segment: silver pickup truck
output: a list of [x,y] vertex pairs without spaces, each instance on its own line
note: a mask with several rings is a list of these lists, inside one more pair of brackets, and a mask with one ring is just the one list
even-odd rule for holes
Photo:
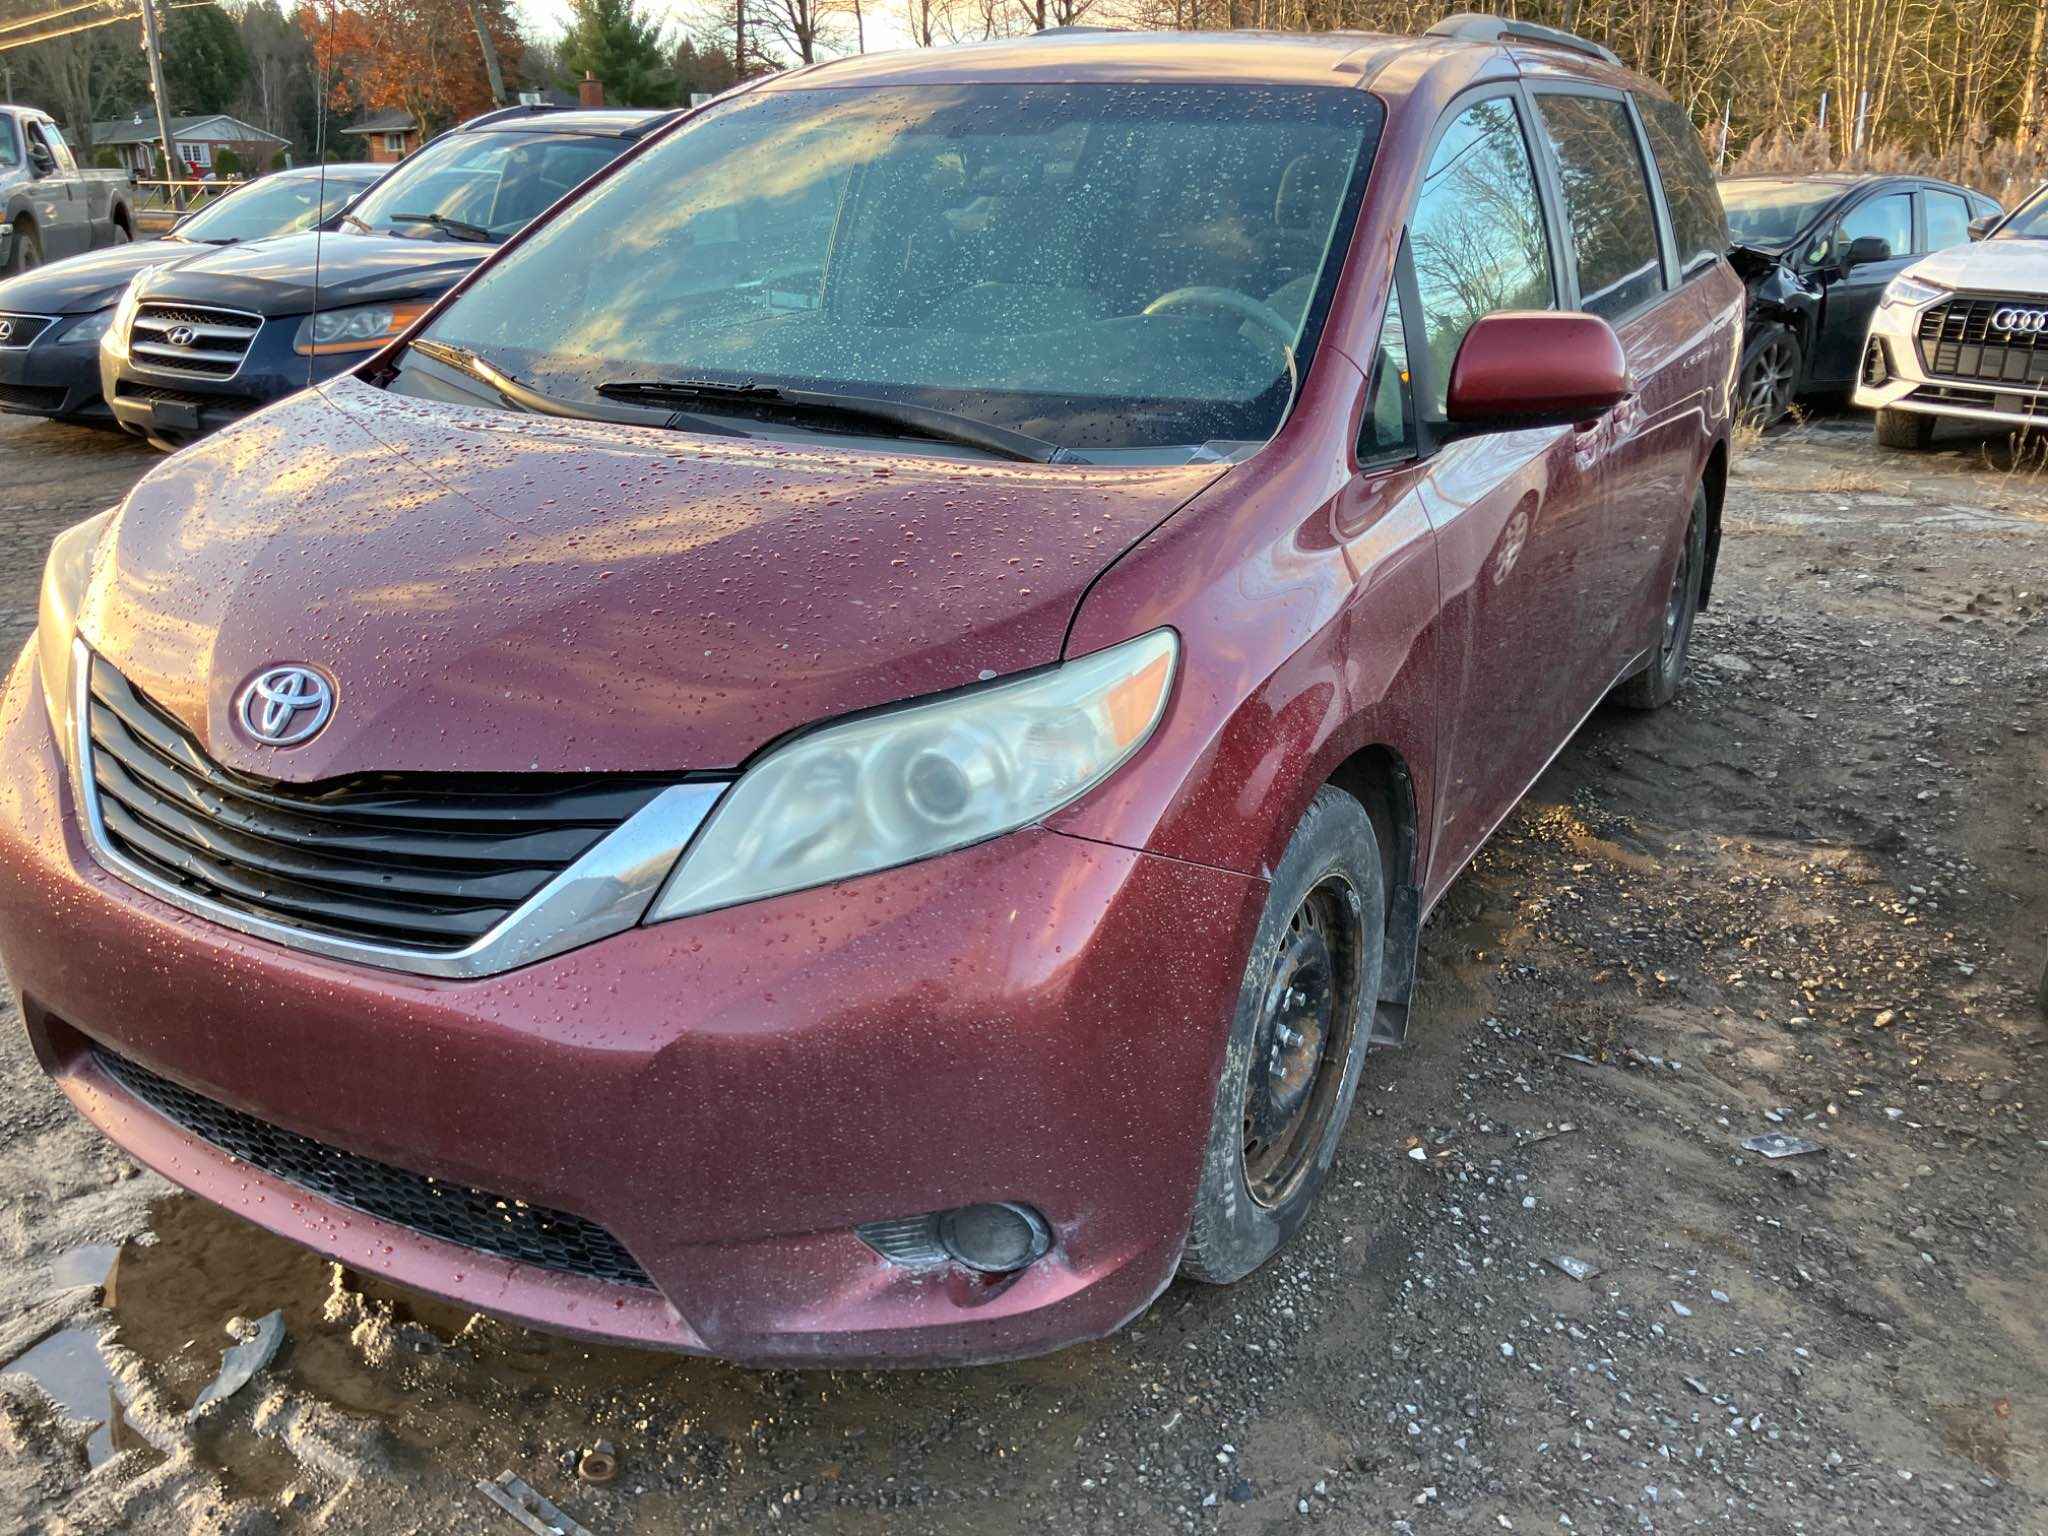
[[56,124],[45,112],[19,105],[0,105],[0,274],[12,275],[52,260],[133,239],[135,227],[129,174],[119,170],[82,170]]

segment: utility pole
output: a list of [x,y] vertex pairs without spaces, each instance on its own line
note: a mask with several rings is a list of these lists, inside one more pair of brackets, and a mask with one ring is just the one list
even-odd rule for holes
[[[158,20],[153,0],[140,0],[145,46],[167,182],[175,182],[182,167],[175,154],[175,144],[169,121],[167,94],[162,68]],[[182,188],[168,187],[172,208],[183,210]]]
[[498,54],[487,27],[480,0],[468,0],[468,9],[481,49],[494,105],[503,105],[506,101],[505,84]]
[[735,19],[735,83],[745,79],[746,31],[746,0],[733,0]]

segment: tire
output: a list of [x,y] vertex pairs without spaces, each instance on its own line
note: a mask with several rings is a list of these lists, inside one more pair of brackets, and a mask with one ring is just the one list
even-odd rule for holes
[[1875,414],[1875,438],[1878,445],[1890,449],[1909,451],[1924,451],[1931,445],[1935,424],[1934,418],[1925,414],[1889,408],[1879,408]]
[[1615,689],[1614,700],[1626,708],[1649,710],[1663,707],[1676,697],[1683,680],[1704,576],[1710,511],[1704,485],[1696,486],[1684,540],[1653,632],[1649,662]]
[[1803,368],[1803,350],[1796,334],[1784,325],[1774,324],[1764,326],[1745,346],[1738,374],[1737,394],[1739,419],[1759,428],[1772,426],[1790,413]]
[[15,221],[6,270],[8,276],[22,273],[42,265],[43,253],[38,230],[32,221],[22,218]]
[[1242,1278],[1277,1252],[1302,1224],[1326,1177],[1357,1089],[1379,989],[1386,916],[1384,880],[1374,828],[1362,804],[1342,791],[1327,785],[1317,792],[1278,865],[1247,966],[1219,1081],[1190,1230],[1180,1267],[1192,1279],[1223,1285]]
[[112,225],[112,238],[110,244],[115,245],[130,243],[133,239],[133,235],[128,225],[117,218]]

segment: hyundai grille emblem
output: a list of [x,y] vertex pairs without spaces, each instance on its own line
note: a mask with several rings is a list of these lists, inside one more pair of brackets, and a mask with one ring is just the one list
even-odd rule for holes
[[2048,329],[2048,310],[2005,307],[1996,311],[1992,317],[1992,325],[1999,330],[2009,333],[2040,333]]
[[14,322],[10,319],[0,319],[0,344],[4,344],[11,339],[14,328]]
[[164,336],[165,343],[175,347],[190,347],[196,339],[196,331],[191,325],[178,325],[167,331]]
[[304,666],[279,664],[259,673],[243,691],[239,704],[241,718],[248,731],[260,741],[273,746],[290,746],[306,741],[322,729],[333,713],[334,689],[322,675]]

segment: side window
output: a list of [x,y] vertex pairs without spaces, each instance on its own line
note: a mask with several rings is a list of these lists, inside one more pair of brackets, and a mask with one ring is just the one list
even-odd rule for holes
[[0,113],[0,168],[15,168],[22,164],[21,150],[17,139],[13,120],[8,114]]
[[[28,154],[32,156],[34,150],[40,147],[47,152],[49,147],[40,124],[31,120],[23,120],[22,126]],[[51,158],[54,162],[54,153]]]
[[1406,339],[1398,292],[1389,295],[1388,307],[1373,362],[1369,396],[1357,454],[1361,464],[1392,461],[1409,456],[1414,450],[1412,394]]
[[1538,107],[1559,164],[1564,206],[1578,269],[1581,308],[1606,319],[1624,315],[1663,290],[1663,278],[1655,211],[1627,104],[1615,99],[1544,93]]
[[1911,200],[1909,194],[1885,194],[1868,199],[1849,212],[1840,224],[1840,237],[1835,254],[1837,261],[1855,239],[1873,236],[1886,241],[1894,257],[1907,255],[1913,251]]
[[1512,99],[1494,97],[1464,109],[1440,140],[1426,172],[1410,227],[1410,244],[1421,304],[1422,341],[1427,353],[1431,416],[1441,420],[1451,365],[1468,329],[1479,319],[1497,310],[1554,308],[1556,294],[1544,219],[1529,152]]
[[1930,189],[1922,192],[1923,211],[1927,233],[1926,249],[1937,251],[1969,242],[1968,225],[1971,218],[1969,206],[1961,195]]
[[1709,266],[1730,244],[1722,203],[1700,139],[1687,112],[1673,100],[1640,96],[1636,100],[1663,188],[1675,236],[1680,273],[1688,277]]
[[69,146],[55,123],[46,121],[39,126],[46,137],[60,170],[67,172],[76,171],[76,163]]

